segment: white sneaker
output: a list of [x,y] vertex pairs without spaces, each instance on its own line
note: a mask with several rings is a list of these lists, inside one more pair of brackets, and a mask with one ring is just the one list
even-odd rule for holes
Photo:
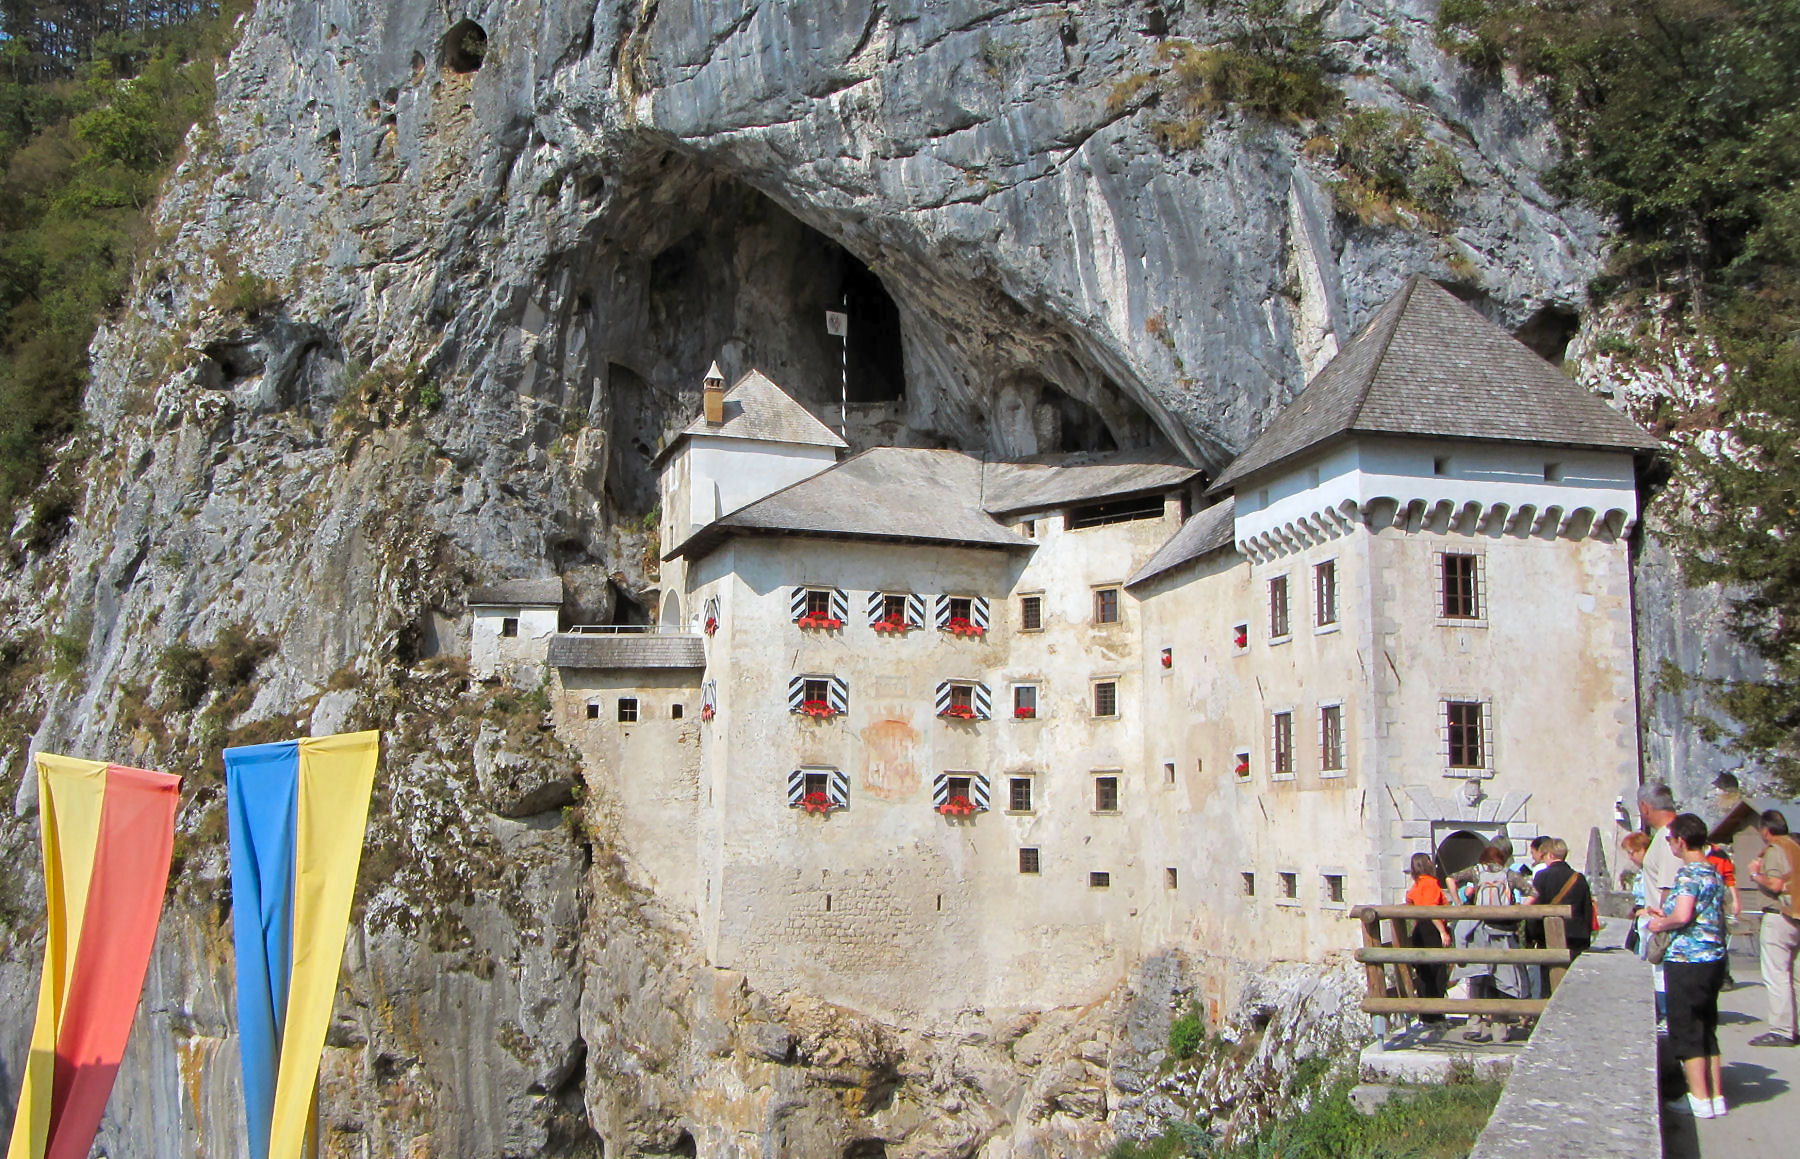
[[1693,1116],[1702,1119],[1710,1119],[1715,1117],[1715,1113],[1713,1100],[1709,1098],[1703,1098],[1690,1094],[1688,1098]]
[[1716,1118],[1725,1117],[1728,1109],[1726,1099],[1722,1094],[1711,1099],[1711,1103],[1712,1117]]

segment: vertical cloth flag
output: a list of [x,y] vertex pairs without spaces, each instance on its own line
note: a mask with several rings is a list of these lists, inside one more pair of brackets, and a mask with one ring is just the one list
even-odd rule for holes
[[337,983],[379,751],[379,733],[372,731],[226,749],[238,1018],[250,1159],[299,1159],[306,1138],[319,1065]]
[[169,774],[40,753],[35,757],[47,912],[47,935],[34,1028],[7,1159],[84,1159],[90,1151],[120,1063],[139,999],[155,937],[170,863],[180,778]]

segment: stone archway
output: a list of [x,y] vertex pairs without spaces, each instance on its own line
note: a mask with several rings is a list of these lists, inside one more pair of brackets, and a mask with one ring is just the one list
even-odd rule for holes
[[682,625],[682,609],[679,594],[670,590],[663,595],[661,606],[660,624],[664,629],[679,629]]
[[1461,829],[1451,833],[1439,842],[1434,853],[1440,875],[1447,880],[1457,872],[1476,863],[1482,851],[1489,842],[1488,838],[1465,829]]

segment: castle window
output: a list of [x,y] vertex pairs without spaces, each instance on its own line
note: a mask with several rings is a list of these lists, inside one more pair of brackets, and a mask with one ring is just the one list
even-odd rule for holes
[[867,609],[869,622],[879,632],[903,633],[908,630],[925,627],[925,599],[918,594],[899,592],[877,592],[870,593]]
[[1041,594],[1025,595],[1020,598],[1020,631],[1037,632],[1043,630],[1042,604],[1044,599]]
[[1014,776],[1009,778],[1009,792],[1008,807],[1011,812],[1027,813],[1033,811],[1033,778],[1026,776]]
[[849,807],[849,776],[841,770],[829,767],[803,767],[789,772],[787,784],[787,804],[789,808],[804,809],[809,813],[825,813]]
[[955,620],[962,620],[967,621],[971,620],[973,602],[972,598],[960,597],[951,597],[949,601],[950,619]]
[[1110,888],[1110,873],[1106,871],[1091,871],[1089,875],[1089,887],[1096,889]]
[[1019,849],[1018,870],[1020,874],[1029,875],[1038,875],[1041,871],[1041,866],[1039,849],[1035,847],[1023,847]]
[[1119,777],[1114,773],[1094,776],[1094,811],[1098,813],[1119,813]]
[[639,718],[639,703],[636,697],[620,697],[617,703],[617,722],[630,723],[637,722]]
[[964,681],[945,681],[938,685],[934,703],[936,714],[942,718],[969,720],[988,720],[991,716],[991,693],[987,685],[978,682]]
[[1345,767],[1345,750],[1342,709],[1341,705],[1333,704],[1320,707],[1319,731],[1321,760],[1321,776],[1341,775]]
[[1114,586],[1094,588],[1094,623],[1099,624],[1115,624],[1120,622],[1120,589]]
[[1178,871],[1176,867],[1165,867],[1165,885],[1167,889],[1174,890],[1178,888]]
[[830,592],[822,590],[809,590],[806,595],[806,602],[805,615],[812,617],[830,617]]
[[515,617],[506,617],[502,619],[500,636],[508,638],[516,638],[519,633],[519,619]]
[[848,712],[848,683],[845,678],[833,675],[798,675],[790,678],[788,689],[789,712],[822,719],[828,719]]
[[1452,470],[1452,464],[1450,458],[1446,457],[1435,457],[1433,460],[1433,472],[1435,476],[1447,476],[1451,474]]
[[1013,715],[1016,720],[1029,720],[1036,719],[1038,714],[1038,687],[1034,684],[1014,684],[1013,689]]
[[1166,761],[1163,764],[1165,786],[1172,787],[1176,784],[1176,766],[1174,761]]
[[1543,477],[1546,481],[1561,482],[1564,477],[1564,472],[1561,464],[1556,462],[1546,462],[1543,471]]
[[1241,891],[1243,896],[1254,897],[1256,892],[1255,876],[1254,872],[1244,871],[1241,875]]
[[1272,717],[1271,758],[1271,776],[1278,779],[1291,778],[1294,774],[1293,733],[1293,716],[1291,711],[1275,712]]
[[954,635],[983,639],[989,627],[989,603],[985,597],[961,597],[950,595],[939,595],[936,600],[935,626]]
[[684,705],[677,703],[671,705],[670,712],[670,716],[672,720],[679,720],[683,718],[684,714]]
[[1337,581],[1335,560],[1329,560],[1316,565],[1314,569],[1315,611],[1315,626],[1322,627],[1336,624],[1338,617]]
[[1486,770],[1491,768],[1491,753],[1488,748],[1490,705],[1484,701],[1446,700],[1444,704],[1444,721],[1447,765],[1451,770]]
[[1165,508],[1164,498],[1159,494],[1086,505],[1066,511],[1065,527],[1070,530],[1084,529],[1130,521],[1162,518]]
[[1279,640],[1287,638],[1290,634],[1288,576],[1284,574],[1272,578],[1268,581],[1269,603],[1269,633],[1271,640]]
[[1321,875],[1323,898],[1325,905],[1342,906],[1345,901],[1344,878],[1342,874],[1334,873],[1326,873]]
[[1117,681],[1109,679],[1093,682],[1093,716],[1101,718],[1112,718],[1118,716]]
[[1248,623],[1240,623],[1232,626],[1232,649],[1234,654],[1242,655],[1248,651]]
[[967,816],[977,812],[989,811],[990,806],[990,786],[987,776],[970,772],[952,772],[938,775],[934,780],[932,801],[934,810],[947,816]]
[[591,702],[586,705],[586,718],[590,720],[597,720],[600,716],[601,705],[596,702]]
[[790,594],[790,617],[800,627],[833,630],[842,628],[848,617],[848,597],[842,590],[810,587],[794,587]]
[[1474,554],[1450,553],[1440,553],[1439,575],[1442,617],[1446,619],[1474,620],[1482,617],[1482,594],[1481,557]]
[[1241,783],[1248,782],[1250,778],[1251,766],[1251,753],[1247,750],[1238,750],[1234,755],[1234,777]]
[[1280,871],[1278,875],[1278,902],[1298,902],[1298,873],[1294,871]]

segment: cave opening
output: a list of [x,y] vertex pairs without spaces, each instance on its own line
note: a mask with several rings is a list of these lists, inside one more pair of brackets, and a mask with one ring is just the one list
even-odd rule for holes
[[898,306],[875,273],[841,246],[824,239],[837,253],[839,260],[839,308],[847,315],[846,360],[846,396],[850,403],[890,402],[903,398],[905,382],[901,322]]
[[683,1156],[692,1158],[697,1156],[697,1145],[690,1132],[683,1130],[669,1153],[675,1156]]
[[442,41],[444,65],[453,72],[464,74],[472,73],[480,69],[488,52],[488,39],[484,28],[473,19],[465,19],[452,26]]
[[1547,305],[1534,312],[1514,333],[1515,338],[1554,365],[1561,366],[1565,359],[1567,347],[1580,326],[1580,314],[1566,307]]

